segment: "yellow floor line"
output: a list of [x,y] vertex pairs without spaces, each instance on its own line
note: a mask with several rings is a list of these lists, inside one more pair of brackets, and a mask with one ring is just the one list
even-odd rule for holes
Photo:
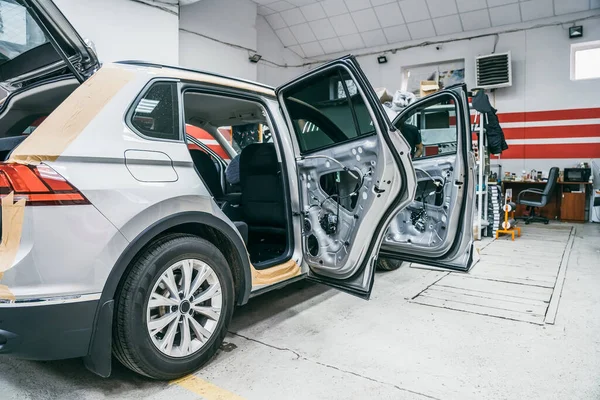
[[219,387],[205,380],[194,375],[189,375],[187,376],[170,382],[170,384],[174,384],[182,387],[201,396],[207,400],[244,400],[243,398],[233,393]]

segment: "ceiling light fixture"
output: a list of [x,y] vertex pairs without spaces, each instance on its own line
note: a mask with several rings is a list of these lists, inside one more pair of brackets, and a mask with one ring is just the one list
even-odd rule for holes
[[377,58],[378,63],[381,64],[387,63],[387,57],[384,55],[382,55]]

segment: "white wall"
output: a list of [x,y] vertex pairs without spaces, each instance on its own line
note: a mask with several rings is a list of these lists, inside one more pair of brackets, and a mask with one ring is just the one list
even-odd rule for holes
[[[583,21],[585,35],[583,39],[568,39],[568,29],[558,26],[533,29],[512,33],[500,34],[496,50],[497,53],[512,51],[513,87],[498,89],[495,96],[496,106],[503,112],[511,112],[600,106],[599,92],[600,88],[600,80],[570,81],[570,44],[596,40],[600,40],[600,19]],[[492,53],[495,36],[486,37],[443,44],[438,51],[434,45],[413,48],[386,55],[388,62],[384,64],[377,64],[377,55],[358,56],[358,61],[374,87],[386,87],[392,91],[400,88],[402,67],[421,64],[436,63],[463,58],[465,62],[465,77],[468,88],[475,87],[475,57]]]
[[121,60],[134,59],[174,65],[179,63],[178,45],[178,15],[150,6],[127,0],[53,0],[70,22],[82,36],[94,42],[99,56],[102,62],[108,62]]
[[[249,0],[227,0],[227,7],[219,0],[203,0],[194,4],[180,8],[180,39],[179,46],[180,62],[182,66],[253,80],[257,80],[257,65],[249,62],[248,56],[257,49],[257,33],[256,26],[257,4]],[[243,48],[236,48],[218,41],[226,42]],[[201,35],[207,36],[211,38],[202,37]]]
[[[500,160],[504,171],[517,172],[534,169],[547,171],[551,166],[567,167],[581,161],[600,160],[600,79],[580,81],[570,81],[570,45],[576,43],[600,40],[600,19],[595,18],[579,22],[584,26],[584,38],[574,40],[568,38],[568,24],[500,34],[496,52],[512,51],[513,87],[499,89],[489,97],[497,109],[502,122],[502,114],[557,110],[558,117],[551,115],[539,123],[549,127],[532,128],[527,125],[527,114],[516,122],[502,124],[512,150],[512,157]],[[489,36],[443,44],[438,51],[435,45],[417,47],[386,54],[388,62],[384,64],[377,64],[377,54],[358,56],[358,60],[374,87],[385,87],[392,92],[401,87],[402,66],[442,62],[459,58],[465,58],[465,78],[469,88],[475,87],[475,56],[491,54],[496,37]],[[581,109],[594,107],[593,116],[586,119],[559,117],[565,114],[562,110]],[[581,137],[578,127],[571,124],[590,125],[595,137]],[[564,153],[547,158],[532,155],[544,148],[556,153],[564,149]],[[391,45],[368,51],[382,51],[396,46]],[[561,140],[551,148],[542,146],[550,146],[553,140]],[[559,137],[555,137],[557,128],[563,132]],[[593,14],[587,13],[576,16],[580,18]],[[579,141],[584,143],[571,146]],[[572,154],[566,159],[565,154]],[[505,27],[510,30],[516,27]],[[566,122],[559,119],[571,120]]]
[[[192,5],[181,7],[180,14],[180,42],[179,46],[180,64],[184,66],[248,79],[276,86],[294,77],[308,68],[285,68],[284,65],[299,65],[305,62],[302,58],[284,47],[263,16],[257,15],[257,4],[249,0],[228,0],[226,8],[221,0],[203,0]],[[256,64],[249,62],[248,57],[255,52],[263,56],[263,60]]]
[[239,50],[193,34],[184,31],[180,31],[179,46],[180,60],[179,64],[184,67],[197,69],[252,80],[256,80],[257,72],[256,64],[253,64],[248,61],[248,52],[244,50]]
[[264,60],[258,64],[257,79],[260,82],[272,85],[277,86],[290,80],[308,70],[308,67],[294,67],[303,64],[305,60],[290,50],[286,49],[263,16],[258,15],[256,22],[258,49],[258,53],[262,55]]
[[[180,15],[131,0],[55,0],[56,4],[82,36],[93,41],[102,62],[132,59],[189,67],[262,82],[276,86],[302,73],[308,68],[284,68],[276,65],[300,65],[305,61],[291,51],[284,48],[280,41],[264,18],[257,14],[257,4],[250,0],[227,0],[227,6],[220,0],[203,0],[191,5],[180,7]],[[264,60],[257,64],[249,63],[248,56],[254,52],[261,54]],[[225,42],[240,47],[236,47],[219,42]]]

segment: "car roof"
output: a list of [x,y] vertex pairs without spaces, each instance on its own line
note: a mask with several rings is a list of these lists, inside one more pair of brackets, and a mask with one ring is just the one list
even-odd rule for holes
[[275,90],[272,86],[248,80],[224,75],[206,71],[180,67],[135,60],[116,61],[114,64],[131,65],[151,70],[161,69],[161,75],[170,77],[174,77],[187,80],[212,83],[224,86],[248,90],[271,96],[275,96]]

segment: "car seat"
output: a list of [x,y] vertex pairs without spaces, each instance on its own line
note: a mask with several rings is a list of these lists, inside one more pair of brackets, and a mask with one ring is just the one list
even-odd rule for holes
[[241,154],[240,163],[241,206],[244,220],[249,226],[250,233],[257,232],[272,234],[286,234],[286,221],[284,209],[284,194],[280,168],[274,143],[254,143],[244,148]]
[[210,155],[203,151],[192,149],[190,152],[194,165],[203,180],[213,196],[217,200],[221,200],[224,196],[219,172],[215,164]]
[[248,227],[246,223],[241,221],[235,221],[234,213],[229,202],[228,196],[224,195],[221,183],[221,176],[214,162],[209,154],[201,150],[191,149],[190,153],[195,167],[208,188],[215,199],[220,205],[225,213],[233,220],[234,224],[243,238],[244,243],[248,243]]

